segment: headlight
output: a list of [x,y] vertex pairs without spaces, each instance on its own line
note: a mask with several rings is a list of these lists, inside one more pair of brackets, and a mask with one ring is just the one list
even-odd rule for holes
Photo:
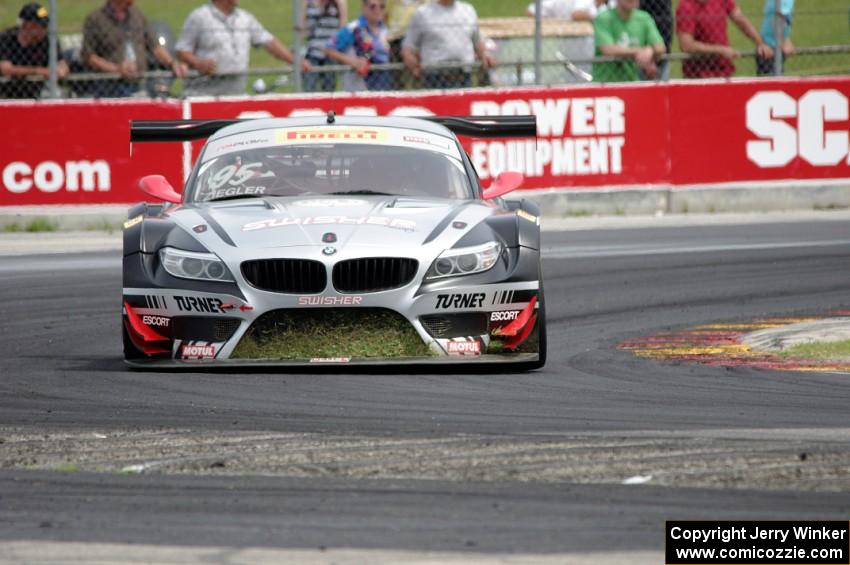
[[493,241],[478,246],[446,250],[434,262],[426,275],[426,280],[432,280],[447,277],[467,275],[486,271],[493,267],[501,254],[502,248],[500,243]]
[[159,256],[163,267],[170,274],[178,278],[224,282],[234,282],[223,262],[215,254],[191,252],[168,247],[160,249]]

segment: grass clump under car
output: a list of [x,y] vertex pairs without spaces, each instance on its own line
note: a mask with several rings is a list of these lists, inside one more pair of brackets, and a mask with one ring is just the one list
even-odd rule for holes
[[341,357],[360,358],[387,358],[432,356],[432,352],[407,320],[395,313],[385,309],[350,310],[312,309],[294,312],[283,310],[273,311],[260,318],[243,337],[231,357],[245,359],[300,359]]

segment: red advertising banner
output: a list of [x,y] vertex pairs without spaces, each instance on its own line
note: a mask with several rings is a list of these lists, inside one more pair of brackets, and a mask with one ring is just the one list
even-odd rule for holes
[[850,179],[850,105],[850,77],[824,78],[750,81],[745,82],[673,83],[668,87],[671,142],[669,153],[671,166],[670,185],[682,185],[799,179]]
[[653,186],[686,187],[696,185],[753,182],[823,182],[828,179],[850,179],[850,77],[825,78],[735,81],[674,82],[666,84],[597,85],[412,93],[372,93],[252,97],[229,99],[195,99],[190,102],[133,100],[129,101],[0,102],[0,112],[6,133],[0,141],[0,205],[129,203],[143,199],[135,187],[141,175],[163,173],[176,188],[183,184],[184,149],[181,143],[134,144],[131,158],[128,127],[130,119],[177,119],[184,115],[184,105],[194,119],[211,118],[323,115],[332,110],[339,115],[537,115],[538,139],[461,139],[484,183],[505,169],[525,174],[524,189],[590,190]]
[[0,105],[4,134],[0,142],[0,206],[19,205],[128,203],[142,201],[142,195],[136,188],[139,178],[147,174],[164,174],[176,186],[182,186],[181,157],[180,147],[173,144],[134,144],[132,158],[129,140],[129,123],[131,119],[178,119],[182,116],[180,102],[128,101],[7,102]]
[[389,94],[367,93],[329,97],[260,98],[216,101],[193,101],[192,117],[198,119],[267,116],[284,117],[327,114],[329,110],[341,115],[408,116],[435,115],[537,115],[538,135],[537,140],[462,140],[482,180],[487,180],[506,170],[521,172],[527,177],[523,188],[590,188],[615,185],[654,184],[666,182],[668,138],[665,87],[632,86],[610,87],[596,86],[478,90],[416,94]]

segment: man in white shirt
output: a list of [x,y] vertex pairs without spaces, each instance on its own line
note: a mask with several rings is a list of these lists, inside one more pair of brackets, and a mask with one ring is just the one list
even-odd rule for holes
[[[295,58],[290,50],[262,26],[254,16],[238,7],[238,0],[210,0],[210,2],[193,10],[185,20],[181,34],[176,46],[177,56],[184,62],[205,76],[188,80],[185,93],[189,95],[232,95],[245,93],[246,76],[215,76],[223,74],[246,72],[249,67],[250,47],[263,47],[277,59],[292,64]],[[305,59],[301,64],[305,73],[310,68]]]
[[[437,0],[419,7],[412,16],[402,46],[401,55],[406,66],[416,79],[423,78],[426,88],[463,88],[471,85],[471,67],[477,57],[487,69],[494,65],[494,59],[486,52],[479,33],[476,11],[472,5],[460,0]],[[428,68],[434,65],[441,65],[441,68]]]

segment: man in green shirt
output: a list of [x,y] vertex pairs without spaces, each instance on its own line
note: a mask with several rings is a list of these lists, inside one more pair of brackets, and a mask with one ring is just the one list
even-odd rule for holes
[[664,42],[652,17],[645,11],[638,9],[639,0],[618,0],[616,8],[600,13],[594,21],[596,55],[613,56],[622,60],[593,64],[593,77],[595,82],[623,82],[640,80],[642,74],[644,79],[656,79],[658,69],[656,62],[666,51]]

